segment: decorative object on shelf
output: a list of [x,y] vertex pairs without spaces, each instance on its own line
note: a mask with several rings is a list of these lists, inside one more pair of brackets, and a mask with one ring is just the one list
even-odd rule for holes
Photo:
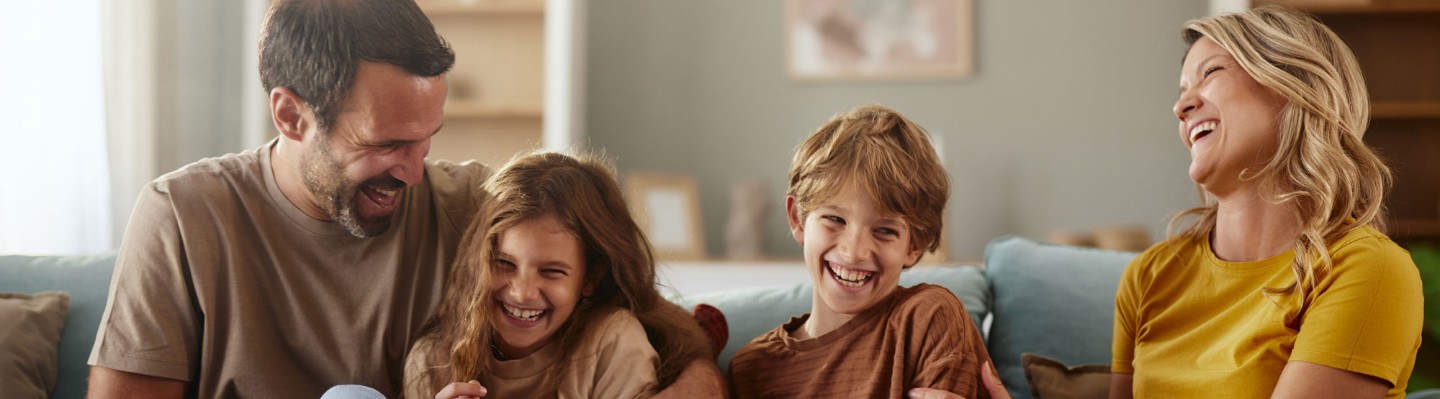
[[797,79],[864,79],[887,80],[958,79],[971,76],[974,64],[972,0],[939,0],[904,2],[885,0],[786,0],[785,25],[788,47],[788,69],[791,77]]
[[763,257],[765,236],[764,231],[765,216],[771,203],[777,199],[772,198],[764,180],[744,180],[732,184],[730,188],[730,206],[726,229],[726,257],[732,259],[758,259]]
[[628,201],[638,222],[647,235],[659,258],[663,260],[697,260],[706,258],[705,251],[697,182],[693,175],[674,173],[632,172],[626,175]]
[[1092,247],[1110,250],[1130,252],[1138,252],[1143,251],[1151,245],[1150,234],[1144,226],[1134,225],[1113,225],[1100,227],[1087,231],[1065,231],[1061,230],[1053,231],[1047,235],[1045,241],[1056,244],[1075,246]]

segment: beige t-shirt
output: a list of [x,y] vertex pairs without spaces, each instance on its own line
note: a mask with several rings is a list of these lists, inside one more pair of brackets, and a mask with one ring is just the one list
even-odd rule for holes
[[480,186],[490,170],[476,163],[427,162],[424,182],[403,190],[389,230],[378,238],[356,239],[334,223],[312,220],[282,196],[270,167],[271,142],[255,150],[202,160],[156,179],[142,190],[117,257],[107,307],[88,363],[122,371],[187,381],[188,397],[317,397],[336,384],[363,384],[391,394],[400,392],[405,353],[441,300],[445,277],[464,229],[485,196]]
[[[657,385],[656,372],[659,362],[658,354],[652,347],[640,322],[628,310],[616,309],[607,314],[595,319],[588,333],[572,355],[576,358],[566,360],[558,344],[552,343],[521,359],[502,361],[490,356],[486,357],[494,374],[477,378],[487,390],[487,397],[504,398],[531,397],[540,390],[546,368],[558,361],[571,361],[570,365],[561,375],[557,392],[559,398],[626,398],[647,397],[652,394]],[[434,336],[427,336],[418,341],[406,364],[406,398],[429,398],[449,383],[441,383],[431,387],[421,377],[424,371],[434,366]]]

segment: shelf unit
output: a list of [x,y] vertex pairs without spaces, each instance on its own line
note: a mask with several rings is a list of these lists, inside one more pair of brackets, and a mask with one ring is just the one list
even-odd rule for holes
[[419,5],[456,53],[456,62],[448,76],[451,91],[445,109],[445,126],[432,142],[429,158],[433,159],[476,160],[497,168],[517,153],[543,146],[545,110],[544,106],[546,26],[547,1],[543,0],[417,0]]
[[1440,242],[1440,1],[1430,0],[1260,0],[1258,4],[1283,4],[1312,13],[1333,30],[1350,46],[1360,63],[1372,102],[1372,117],[1365,139],[1387,162],[1395,176],[1394,186],[1386,202],[1391,219],[1388,234],[1399,241],[1417,241]]

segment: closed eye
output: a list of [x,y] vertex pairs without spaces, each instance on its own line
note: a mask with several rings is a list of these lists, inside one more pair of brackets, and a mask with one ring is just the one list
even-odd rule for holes
[[845,225],[846,223],[845,219],[837,216],[831,215],[822,215],[821,219],[826,221],[840,225]]
[[1224,66],[1216,65],[1206,69],[1202,75],[1202,77],[1208,77],[1213,73],[1224,69]]
[[555,268],[546,268],[541,270],[541,273],[547,276],[554,278],[563,277],[568,276],[568,271],[563,269]]

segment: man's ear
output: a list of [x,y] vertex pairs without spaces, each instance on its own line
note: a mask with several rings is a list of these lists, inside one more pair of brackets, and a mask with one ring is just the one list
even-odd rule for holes
[[794,196],[787,195],[785,198],[785,208],[788,222],[793,239],[798,243],[803,245],[803,239],[804,235],[803,226],[803,221],[800,216],[800,209]]
[[275,87],[270,92],[270,106],[272,113],[272,119],[279,134],[287,139],[299,142],[303,140],[307,131],[314,127],[313,114],[305,103],[292,91],[285,87]]

